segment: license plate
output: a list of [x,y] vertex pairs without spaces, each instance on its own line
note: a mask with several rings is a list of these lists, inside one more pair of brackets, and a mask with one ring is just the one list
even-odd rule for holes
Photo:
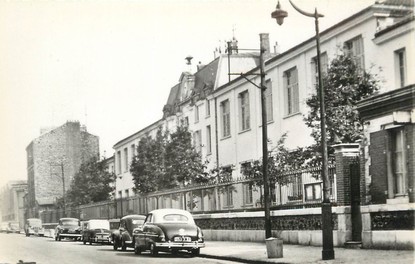
[[191,242],[191,238],[189,237],[175,237],[174,240],[176,242]]

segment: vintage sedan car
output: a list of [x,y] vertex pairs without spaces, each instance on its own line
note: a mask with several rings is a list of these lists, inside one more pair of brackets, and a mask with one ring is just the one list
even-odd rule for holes
[[116,250],[120,247],[124,251],[129,247],[134,248],[135,242],[134,243],[133,231],[134,229],[142,226],[146,217],[143,215],[128,215],[121,218],[120,221],[119,225],[119,229],[113,232],[112,237],[113,245],[113,249]]
[[61,218],[58,223],[57,227],[55,229],[55,240],[60,242],[62,238],[71,238],[75,240],[81,239],[81,230],[80,223],[79,219],[75,218]]
[[109,243],[109,238],[111,233],[110,228],[109,220],[93,219],[83,223],[82,237],[83,243],[84,244],[88,243],[91,244],[94,242],[97,243]]
[[40,236],[44,236],[45,231],[42,225],[42,223],[41,219],[35,218],[30,218],[26,220],[25,227],[25,232],[26,236],[35,235]]
[[0,227],[0,232],[5,233],[9,233],[10,231],[9,225],[8,222],[1,222]]
[[185,250],[196,256],[200,254],[200,248],[205,247],[204,239],[202,231],[195,223],[191,214],[185,210],[173,209],[160,209],[151,211],[148,215],[142,227],[134,230],[134,235],[135,243],[134,250],[136,254],[140,254],[142,251],[149,250],[152,255],[157,255],[159,251],[170,252],[175,254],[180,250]]
[[19,222],[10,222],[8,223],[9,227],[9,232],[12,233],[20,233],[20,227]]

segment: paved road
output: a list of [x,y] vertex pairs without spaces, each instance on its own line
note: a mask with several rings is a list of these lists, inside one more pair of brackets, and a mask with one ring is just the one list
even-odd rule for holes
[[[58,242],[51,238],[41,237],[26,237],[21,234],[10,234],[0,233],[0,264],[7,263],[13,264],[21,260],[25,262],[36,262],[36,264],[71,264],[75,263],[84,264],[92,264],[96,263],[105,264],[121,263],[126,264],[133,263],[135,264],[140,263],[203,263],[212,264],[219,263],[223,264],[232,262],[209,259],[192,257],[186,254],[181,254],[177,256],[160,253],[159,256],[154,257],[146,253],[139,255],[135,255],[132,249],[125,251],[114,251],[111,246],[98,244],[88,245],[83,245],[83,243],[70,240],[64,240]],[[203,253],[203,249],[200,251]]]

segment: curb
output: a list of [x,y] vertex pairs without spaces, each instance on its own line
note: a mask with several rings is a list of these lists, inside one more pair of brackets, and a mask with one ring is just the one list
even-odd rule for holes
[[273,263],[286,264],[290,264],[286,262],[279,262],[262,260],[258,260],[246,259],[238,257],[232,256],[222,256],[206,254],[200,254],[199,257],[214,259],[224,260],[242,263],[255,264],[266,264]]

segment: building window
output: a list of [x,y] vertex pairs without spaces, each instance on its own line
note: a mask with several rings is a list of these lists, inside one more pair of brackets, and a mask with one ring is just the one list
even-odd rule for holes
[[131,147],[131,159],[133,159],[135,155],[136,151],[136,147],[135,144],[132,144]]
[[244,183],[243,185],[243,189],[244,205],[252,205],[253,203],[253,184],[251,183]]
[[248,91],[245,91],[239,94],[239,99],[240,119],[240,131],[244,131],[249,129],[250,127],[250,121],[249,102],[249,95]]
[[125,190],[125,197],[128,198],[129,196],[129,190]]
[[291,180],[288,186],[289,186],[289,190],[288,199],[290,201],[295,201],[302,200],[303,194],[302,174],[301,173],[299,174],[292,175],[290,180]]
[[310,201],[321,200],[322,196],[322,192],[321,183],[315,183],[311,184],[305,184],[304,188],[305,190],[305,201]]
[[[311,61],[312,83],[313,87],[316,87],[318,83],[318,78],[319,78],[318,74],[318,70],[317,57],[313,57]],[[321,73],[324,75],[326,75],[328,71],[328,57],[326,52],[322,53],[321,53],[320,59],[321,67]]]
[[390,159],[388,163],[389,170],[391,173],[389,181],[390,185],[389,189],[393,192],[394,197],[403,196],[407,194],[407,171],[406,166],[407,154],[405,134],[404,129],[395,129],[390,131],[390,145],[389,147]]
[[351,56],[354,60],[356,64],[360,69],[364,69],[364,57],[363,40],[361,36],[352,39],[344,43],[344,48],[346,55]]
[[195,105],[194,109],[195,111],[195,123],[198,123],[199,121],[199,106]]
[[211,113],[210,105],[210,101],[208,100],[206,100],[206,105],[205,103],[206,107],[206,117],[209,117]]
[[231,185],[229,185],[224,187],[224,206],[227,207],[232,207],[233,205],[233,191],[234,187]]
[[211,154],[212,153],[211,138],[211,127],[210,125],[206,127],[206,142],[207,154]]
[[122,171],[122,164],[121,155],[121,151],[118,151],[117,154],[117,174],[120,174]]
[[202,131],[198,130],[194,132],[193,136],[194,146],[197,152],[200,153],[201,153],[201,132]]
[[401,49],[397,51],[395,51],[395,58],[396,72],[396,76],[398,76],[397,81],[398,79],[398,87],[404,87],[406,83],[406,54],[405,49]]
[[[271,80],[267,80],[266,82],[266,86],[267,88],[265,91],[265,100],[267,119],[266,117],[268,123],[269,122],[273,121],[273,109],[272,90],[272,84]],[[260,116],[262,117],[262,115]],[[262,120],[262,118],[260,119]]]
[[284,81],[285,101],[285,109],[286,115],[291,115],[299,112],[299,92],[298,85],[297,70],[296,68],[292,68],[291,70],[285,71],[283,77]]
[[129,165],[128,152],[128,148],[124,148],[124,172],[127,172],[129,168],[128,169]]
[[231,135],[230,126],[230,104],[229,100],[226,100],[220,103],[221,118],[222,130],[222,137],[228,137]]
[[189,127],[189,119],[187,116],[183,118],[182,121],[182,125],[186,127]]

